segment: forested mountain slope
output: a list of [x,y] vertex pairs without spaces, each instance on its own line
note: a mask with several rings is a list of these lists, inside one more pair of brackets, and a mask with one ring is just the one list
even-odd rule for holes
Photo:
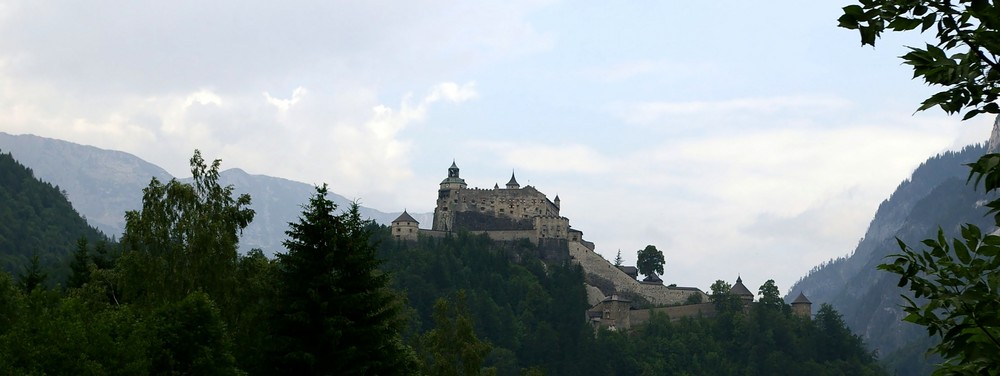
[[32,169],[39,179],[59,186],[64,190],[78,212],[86,218],[89,223],[111,237],[120,236],[124,227],[124,211],[140,207],[143,188],[147,186],[152,176],[166,182],[171,176],[165,170],[127,153],[109,150],[31,135],[11,135],[0,131],[0,148],[12,154],[15,160]]
[[[887,255],[899,252],[896,237],[916,248],[921,240],[935,235],[939,226],[948,237],[956,236],[962,223],[973,223],[984,229],[992,229],[992,223],[979,203],[985,198],[982,190],[976,191],[966,181],[969,169],[964,165],[974,161],[986,152],[985,145],[968,146],[959,152],[949,152],[931,158],[916,169],[910,180],[902,182],[892,195],[880,205],[864,237],[850,256],[833,260],[814,269],[794,286],[790,291],[802,291],[815,303],[829,303],[842,313],[847,324],[856,332],[863,335],[867,344],[885,357],[915,341],[923,341],[927,335],[923,327],[901,322],[905,315],[900,307],[902,301],[900,297],[905,291],[897,286],[898,277],[875,269],[877,265],[884,262]],[[911,361],[923,363],[922,350],[906,349],[918,358]]]
[[104,236],[80,217],[58,187],[38,180],[34,176],[31,170],[14,160],[11,155],[0,149],[0,264],[5,271],[18,275],[34,254],[38,254],[42,269],[50,273],[54,280],[61,281],[69,254],[75,250],[78,238],[84,237],[93,242],[104,240]]

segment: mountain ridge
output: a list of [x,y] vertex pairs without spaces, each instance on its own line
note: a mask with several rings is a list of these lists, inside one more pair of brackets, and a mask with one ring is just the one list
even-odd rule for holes
[[[66,192],[75,209],[92,225],[111,237],[119,237],[124,229],[124,212],[141,209],[142,191],[154,177],[162,181],[168,181],[174,177],[162,168],[129,153],[28,134],[16,135],[0,132],[0,149],[10,152],[15,159],[33,170],[39,179],[57,186]],[[283,178],[249,173],[237,166],[220,171],[220,183],[233,186],[236,193],[249,193],[252,198],[251,206],[256,212],[254,220],[242,234],[240,246],[243,253],[257,247],[269,255],[281,251],[288,223],[296,221],[302,206],[314,191],[313,185]],[[388,224],[402,212],[385,212],[361,206],[362,215],[381,224]],[[331,191],[330,197],[340,208],[346,208],[352,201]],[[431,213],[409,213],[424,223],[430,223]],[[191,181],[187,178],[177,178],[181,181]]]
[[851,254],[820,265],[793,285],[791,291],[802,291],[815,303],[829,303],[844,315],[844,320],[853,331],[862,335],[870,348],[890,357],[894,352],[903,348],[912,353],[905,356],[901,363],[927,363],[922,350],[907,345],[925,339],[927,335],[923,327],[903,322],[902,295],[912,296],[908,291],[897,286],[898,277],[876,269],[888,256],[900,251],[896,238],[915,248],[921,248],[920,240],[935,236],[939,227],[948,238],[957,235],[962,224],[971,223],[986,229],[993,229],[993,224],[981,208],[981,201],[987,196],[967,184],[968,168],[964,165],[974,161],[987,152],[986,144],[970,145],[957,152],[948,152],[932,157],[915,169],[911,177],[900,184],[890,197],[880,204],[864,236]]

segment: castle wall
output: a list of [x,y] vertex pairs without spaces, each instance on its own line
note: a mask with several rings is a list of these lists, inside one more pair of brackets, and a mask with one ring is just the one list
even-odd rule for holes
[[695,317],[700,316],[710,317],[716,314],[714,303],[705,303],[684,305],[654,308],[648,309],[634,310],[630,312],[630,324],[633,326],[641,325],[648,321],[653,312],[668,315],[671,320],[678,320],[685,317]]
[[[543,194],[533,187],[527,186],[519,189],[481,189],[477,188],[453,189],[449,187],[442,187],[439,192],[432,229],[442,231],[473,230],[486,229],[477,222],[478,218],[485,217],[504,218],[514,223],[526,220],[530,221],[536,217],[559,217],[559,208]],[[479,214],[462,218],[456,213],[475,213]],[[518,227],[512,229],[522,229]]]
[[[477,230],[472,231],[467,231],[469,234],[476,235],[486,234],[490,239],[497,241],[516,241],[526,239],[530,241],[534,244],[537,244],[537,238],[534,237],[535,233],[534,230],[495,231]],[[426,230],[420,230],[420,234],[431,237],[442,238],[453,232],[448,231]]]
[[602,257],[582,242],[569,242],[569,252],[573,262],[580,264],[588,274],[592,274],[603,279],[611,282],[619,293],[634,293],[642,296],[654,305],[673,305],[682,304],[687,301],[688,297],[693,294],[700,294],[705,302],[709,297],[698,289],[676,288],[666,286],[659,284],[653,285],[640,283]]

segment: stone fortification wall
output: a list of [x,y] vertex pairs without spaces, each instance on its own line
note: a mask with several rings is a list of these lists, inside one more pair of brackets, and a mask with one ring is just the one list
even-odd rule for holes
[[452,227],[452,231],[506,231],[527,230],[529,231],[534,229],[534,221],[531,219],[517,219],[506,217],[497,217],[486,213],[478,212],[455,212],[452,214],[454,223]]
[[[533,187],[527,186],[519,189],[485,189],[473,188],[440,190],[435,213],[433,230],[452,230],[459,229],[460,223],[457,213],[476,213],[499,218],[507,218],[515,221],[528,220],[538,216],[559,217],[559,208],[542,193]],[[487,227],[476,227],[464,229],[487,229]]]
[[570,234],[569,221],[567,217],[551,216],[540,216],[534,218],[533,228],[536,230],[538,238],[551,238],[568,239]]
[[[536,239],[534,238],[535,230],[496,231],[475,230],[477,231],[467,231],[469,234],[476,235],[486,234],[491,239],[497,241],[515,241],[523,239],[526,239],[536,244]],[[443,238],[450,234],[454,236],[455,232],[444,231],[428,230],[420,229],[420,235],[438,238]]]
[[591,249],[580,242],[569,242],[569,252],[572,260],[582,266],[585,273],[590,274],[611,282],[619,293],[632,293],[642,296],[654,305],[674,305],[684,303],[692,293],[703,294],[703,299],[707,300],[707,295],[697,290],[677,289],[672,289],[662,285],[655,285],[643,284],[629,276]]
[[653,312],[668,315],[671,320],[678,320],[685,317],[695,317],[700,316],[710,317],[715,315],[716,311],[713,303],[702,303],[695,304],[654,308],[646,309],[634,310],[630,312],[630,321],[633,326],[645,323]]

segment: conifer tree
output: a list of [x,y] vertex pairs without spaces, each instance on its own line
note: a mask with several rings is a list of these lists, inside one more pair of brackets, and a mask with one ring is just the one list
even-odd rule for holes
[[73,259],[70,265],[71,273],[67,281],[67,288],[79,288],[90,281],[90,270],[89,265],[91,261],[88,250],[88,241],[84,236],[77,240],[77,248],[73,255]]
[[44,287],[43,283],[47,280],[47,274],[42,271],[39,260],[39,256],[36,251],[32,257],[29,265],[25,266],[23,273],[19,275],[18,284],[24,292],[29,293],[39,287]]
[[361,219],[358,204],[353,204],[345,213],[335,214],[336,204],[327,198],[327,186],[319,187],[304,209],[298,223],[291,223],[286,243],[287,253],[278,255],[279,269],[278,307],[274,322],[275,343],[270,355],[275,370],[286,374],[309,375],[380,375],[411,374],[415,372],[415,354],[403,344],[399,333],[403,322],[400,315],[401,305],[398,296],[388,288],[389,276],[378,270],[380,263],[376,258],[374,246],[369,243],[370,232],[365,228],[368,221]]

